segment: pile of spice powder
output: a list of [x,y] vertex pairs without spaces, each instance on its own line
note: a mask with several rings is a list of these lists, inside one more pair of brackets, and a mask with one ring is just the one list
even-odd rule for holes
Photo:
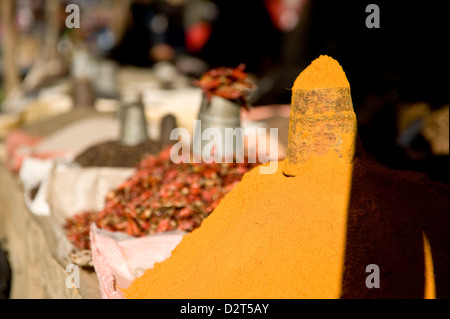
[[323,55],[311,62],[311,63],[297,78],[294,82],[292,89],[294,91],[302,89],[305,90],[327,88],[337,88],[335,87],[345,88],[350,86],[345,74],[342,68],[336,60],[328,56]]
[[[283,162],[279,163],[276,174],[260,174],[258,167],[245,174],[241,182],[222,200],[217,208],[205,219],[200,227],[185,236],[169,258],[147,270],[128,287],[121,290],[128,299],[147,298],[228,299],[313,298],[399,298],[448,297],[448,185],[432,182],[423,174],[392,170],[372,162],[360,153],[350,165],[339,161],[329,163],[327,167],[315,165],[316,161],[306,161],[301,176],[287,177],[282,173]],[[375,263],[380,269],[381,288],[369,289],[366,285],[368,274],[365,267]],[[324,73],[331,78],[342,78],[342,69],[321,67],[322,56],[314,63],[318,79],[325,79]],[[343,233],[345,245],[341,248]]]
[[79,249],[90,249],[90,226],[93,221],[101,229],[123,232],[136,237],[173,230],[190,231],[200,226],[201,222],[211,213],[221,200],[241,179],[242,175],[258,164],[245,162],[241,163],[185,163],[175,164],[170,159],[170,146],[158,154],[149,156],[140,162],[134,174],[115,189],[109,192],[105,199],[105,206],[100,212],[92,211],[81,212],[67,219],[64,226],[67,238]]

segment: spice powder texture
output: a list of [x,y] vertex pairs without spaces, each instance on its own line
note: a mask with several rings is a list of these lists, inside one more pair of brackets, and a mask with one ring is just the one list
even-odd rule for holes
[[[142,277],[136,279],[124,292],[127,298],[335,298],[339,296],[343,269],[346,218],[352,170],[352,162],[333,161],[331,156],[328,165],[324,166],[322,161],[314,160],[317,156],[302,163],[301,175],[289,178],[282,172],[283,162],[279,163],[277,172],[273,174],[260,174],[258,167],[244,175],[243,180],[221,202],[212,214],[205,219],[200,227],[184,237],[180,244],[175,248],[170,258],[148,270]],[[320,85],[312,84],[315,89],[348,85],[345,75],[337,62],[329,57],[321,56],[298,77],[294,86],[310,81],[319,81]]]
[[[336,249],[341,240],[342,224],[333,222],[334,216],[346,214],[349,180],[338,176],[333,176],[333,171],[317,176],[312,172],[308,175],[287,178],[280,169],[274,174],[260,174],[257,168],[244,175],[243,180],[224,198],[212,214],[205,219],[200,227],[184,237],[168,259],[146,271],[142,277],[136,279],[124,293],[127,298],[311,298],[318,298],[336,296],[338,286],[335,280],[337,274],[333,271],[336,267],[330,265],[339,265],[343,257],[343,249]],[[334,171],[344,174],[341,170],[346,170],[347,176],[351,171],[351,166],[347,165]],[[329,281],[335,282],[334,286]]]
[[[275,174],[260,174],[259,166],[245,174],[243,178],[202,223],[200,227],[185,236],[169,258],[148,270],[123,290],[125,298],[219,299],[346,298],[400,298],[449,297],[448,284],[449,214],[448,185],[432,182],[424,174],[391,170],[367,159],[362,151],[353,161],[340,161],[328,154],[329,160],[326,164],[316,156],[303,161],[297,175],[288,178],[283,172],[284,162],[280,161]],[[327,72],[320,71],[318,78],[301,73],[293,86],[302,85],[301,89],[335,87],[341,88],[348,83],[343,72],[335,72],[338,65],[328,57],[322,56],[310,65],[320,67],[335,66],[329,73],[339,76],[326,77]],[[379,266],[381,288],[368,289],[366,268],[370,263]],[[304,76],[308,81],[300,81]]]
[[321,55],[310,64],[295,80],[292,90],[305,90],[325,88],[349,88],[350,86],[342,67],[335,59],[325,55]]

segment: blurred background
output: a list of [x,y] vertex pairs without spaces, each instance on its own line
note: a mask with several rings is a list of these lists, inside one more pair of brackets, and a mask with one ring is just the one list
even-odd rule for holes
[[[162,88],[175,90],[188,87],[206,71],[219,66],[235,67],[242,63],[258,88],[251,97],[252,108],[290,104],[290,89],[297,75],[316,58],[323,54],[331,56],[343,66],[351,86],[354,108],[357,115],[360,136],[366,152],[376,160],[389,167],[423,172],[435,180],[448,183],[449,170],[449,114],[448,51],[443,47],[448,40],[444,35],[445,9],[434,2],[385,1],[262,0],[7,0],[2,0],[0,31],[0,135],[5,136],[13,129],[67,111],[75,106],[88,105],[99,111],[115,110],[114,102],[125,99],[125,91],[143,87],[153,87],[153,79]],[[380,28],[366,28],[366,8],[372,2],[380,7]],[[74,4],[79,8],[79,22],[75,12],[67,7]]]

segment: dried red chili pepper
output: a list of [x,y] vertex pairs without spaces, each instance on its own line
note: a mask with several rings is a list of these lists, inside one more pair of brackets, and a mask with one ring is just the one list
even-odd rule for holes
[[241,64],[235,68],[223,67],[219,67],[206,72],[196,81],[193,83],[201,88],[206,97],[210,100],[211,97],[215,95],[235,102],[245,108],[249,107],[247,100],[249,93],[256,88],[256,85],[248,80],[248,74],[244,72],[245,64]]
[[90,224],[94,222],[98,227],[107,230],[124,232],[135,237],[177,229],[189,232],[200,226],[202,220],[208,216],[219,203],[222,198],[240,181],[245,173],[257,165],[256,163],[185,163],[175,164],[168,159],[169,153],[167,149],[155,156],[150,156],[139,163],[135,173],[127,180],[106,195],[104,208],[99,212],[81,212],[66,221],[67,238],[79,249],[90,249],[89,236]]

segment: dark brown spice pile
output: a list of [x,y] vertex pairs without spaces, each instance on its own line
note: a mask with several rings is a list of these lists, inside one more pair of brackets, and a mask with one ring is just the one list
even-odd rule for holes
[[160,143],[151,140],[134,146],[123,145],[118,141],[108,141],[91,146],[76,157],[74,161],[84,167],[134,167],[139,164],[140,161],[147,156],[153,154],[157,154],[161,148]]
[[216,208],[222,198],[242,179],[243,175],[257,165],[257,163],[173,163],[170,159],[170,147],[155,156],[149,156],[140,162],[135,173],[127,180],[106,196],[104,209],[99,212],[92,211],[82,212],[66,220],[65,226],[67,238],[79,249],[90,249],[89,231],[91,223],[95,223],[101,229],[123,232],[136,237],[168,231],[177,230],[189,232],[200,226],[201,222]]

